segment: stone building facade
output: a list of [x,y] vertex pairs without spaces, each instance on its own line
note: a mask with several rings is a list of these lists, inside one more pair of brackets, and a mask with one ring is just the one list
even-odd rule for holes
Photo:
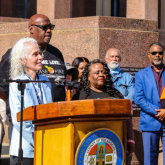
[[[38,13],[47,15],[50,19],[52,23],[56,25],[52,35],[51,44],[60,49],[63,54],[66,61],[72,62],[73,59],[78,56],[83,56],[88,57],[90,61],[95,58],[98,58],[103,60],[106,52],[109,48],[114,47],[120,49],[122,54],[123,59],[121,65],[121,67],[134,73],[140,69],[146,67],[149,63],[147,55],[148,47],[152,42],[159,41],[165,46],[164,40],[165,36],[165,20],[163,6],[165,7],[165,2],[162,0],[45,0],[0,0],[0,50],[1,48],[0,59],[6,51],[13,46],[18,39],[29,35],[27,26],[28,22],[27,22],[31,15]],[[138,109],[134,111],[134,115],[133,119],[136,147],[132,160],[129,164],[143,164],[143,149],[141,133],[138,126],[139,122],[139,110]],[[7,131],[7,127],[5,127],[6,135],[4,142],[8,144]]]

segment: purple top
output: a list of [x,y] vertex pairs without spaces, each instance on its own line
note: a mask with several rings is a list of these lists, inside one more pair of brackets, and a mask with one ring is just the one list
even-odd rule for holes
[[159,94],[159,96],[161,96],[163,88],[162,85],[163,87],[163,82],[162,73],[165,67],[165,64],[160,71],[158,74],[154,69],[152,65],[151,68],[153,72],[157,86]]

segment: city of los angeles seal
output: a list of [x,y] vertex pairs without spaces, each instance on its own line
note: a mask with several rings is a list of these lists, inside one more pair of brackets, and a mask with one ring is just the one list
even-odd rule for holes
[[122,143],[120,139],[113,131],[109,129],[104,128],[102,129],[98,129],[92,132],[88,133],[80,143],[76,152],[75,161],[75,165],[122,165],[123,163],[124,156],[123,153],[123,147]]

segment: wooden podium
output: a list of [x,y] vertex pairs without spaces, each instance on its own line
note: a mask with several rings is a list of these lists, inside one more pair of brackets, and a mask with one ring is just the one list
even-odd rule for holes
[[[23,112],[23,121],[32,120],[35,126],[34,139],[34,165],[74,165],[76,151],[80,143],[85,136],[90,132],[100,128],[106,128],[111,130],[117,134],[121,141],[123,145],[124,151],[124,159],[123,164],[126,164],[126,155],[127,133],[127,119],[129,119],[131,115],[131,101],[127,99],[112,99],[110,100],[106,99],[101,100],[91,100],[69,101],[61,102],[45,104],[26,108]],[[17,120],[20,121],[20,111],[17,115]]]

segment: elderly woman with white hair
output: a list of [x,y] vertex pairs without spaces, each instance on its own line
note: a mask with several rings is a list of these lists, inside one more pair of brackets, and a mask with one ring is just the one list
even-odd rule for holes
[[[12,49],[11,54],[11,58],[10,79],[19,79],[24,80],[26,79],[31,80],[49,80],[45,76],[39,75],[38,76],[37,71],[42,69],[42,61],[43,57],[42,57],[36,39],[26,37],[21,39],[16,43]],[[20,133],[20,122],[17,122],[17,114],[21,109],[21,91],[18,90],[18,83],[11,83],[9,87],[9,101],[11,112],[13,127],[11,140],[9,153],[10,155],[10,165],[15,165],[18,160],[19,139]],[[48,103],[52,102],[51,89],[51,83],[27,83],[24,92],[24,97],[23,108],[28,108],[26,107],[42,104]],[[34,149],[34,142],[33,138],[34,132],[34,126],[31,121],[26,121],[28,122],[23,122],[23,135],[22,139],[23,157],[23,165],[33,165]]]

